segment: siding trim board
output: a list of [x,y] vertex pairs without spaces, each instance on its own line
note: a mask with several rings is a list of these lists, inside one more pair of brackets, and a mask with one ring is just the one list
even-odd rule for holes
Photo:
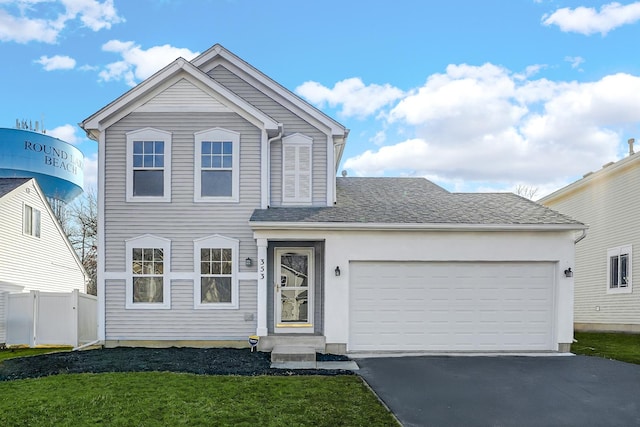
[[215,98],[232,110],[258,126],[274,132],[278,130],[278,123],[238,96],[180,57],[168,66],[126,93],[122,96],[81,123],[82,128],[89,131],[90,138],[96,139],[99,132],[109,127],[146,103],[161,92],[169,88],[181,79],[185,78],[194,83],[198,82],[204,86],[203,90],[207,91]]

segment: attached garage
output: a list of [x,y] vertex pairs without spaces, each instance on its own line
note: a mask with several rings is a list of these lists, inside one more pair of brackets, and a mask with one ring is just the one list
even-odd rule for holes
[[556,264],[552,262],[359,262],[350,262],[349,289],[349,328],[348,351],[544,351],[555,350],[554,329]]

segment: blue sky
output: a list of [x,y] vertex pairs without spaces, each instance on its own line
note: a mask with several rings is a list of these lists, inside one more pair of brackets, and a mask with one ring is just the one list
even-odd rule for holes
[[95,186],[97,144],[87,139],[77,124],[180,55],[188,59],[219,43],[351,129],[341,168],[351,176],[424,176],[452,191],[514,191],[518,185],[538,189],[536,199],[628,153],[627,138],[640,138],[640,62],[637,45],[640,28],[640,3],[581,0],[498,0],[396,1],[183,0],[0,0],[0,50],[4,62],[0,70],[0,127],[14,127],[16,119],[44,121],[47,132],[77,146],[86,156],[85,187]]

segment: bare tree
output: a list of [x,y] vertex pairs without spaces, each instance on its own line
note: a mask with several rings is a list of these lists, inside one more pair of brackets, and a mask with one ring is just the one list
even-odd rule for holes
[[70,241],[88,274],[87,294],[97,295],[97,197],[95,189],[90,189],[68,206],[55,212],[63,229]]
[[514,192],[518,195],[527,198],[531,200],[535,197],[538,192],[538,189],[528,185],[518,184],[516,187]]

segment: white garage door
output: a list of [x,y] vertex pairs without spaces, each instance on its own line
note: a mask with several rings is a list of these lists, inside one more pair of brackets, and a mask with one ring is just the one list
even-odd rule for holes
[[554,263],[386,262],[351,262],[350,267],[350,290],[349,351],[526,351],[554,349],[552,339],[554,304]]

